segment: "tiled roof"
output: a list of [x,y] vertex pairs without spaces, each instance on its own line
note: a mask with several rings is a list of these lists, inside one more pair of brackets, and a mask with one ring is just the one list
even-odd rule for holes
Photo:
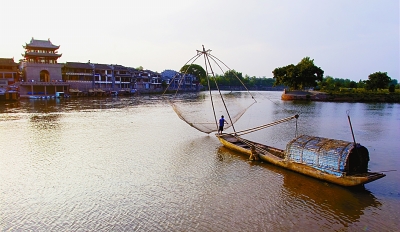
[[103,64],[94,64],[96,70],[102,69],[103,70],[111,70],[111,67],[109,65]]
[[113,65],[114,69],[115,70],[119,70],[128,71],[128,68],[124,66],[120,65]]
[[129,72],[133,73],[134,72],[138,72],[138,70],[134,68],[130,67],[128,67]]
[[59,47],[60,46],[53,45],[50,40],[51,39],[45,40],[35,40],[33,37],[28,45],[27,43],[25,47],[29,47],[42,48],[47,48],[58,49]]
[[18,65],[18,64],[14,62],[13,58],[0,58],[0,64],[14,65]]
[[72,62],[66,62],[65,67],[70,68],[88,69],[93,69],[92,65],[90,63],[86,63]]

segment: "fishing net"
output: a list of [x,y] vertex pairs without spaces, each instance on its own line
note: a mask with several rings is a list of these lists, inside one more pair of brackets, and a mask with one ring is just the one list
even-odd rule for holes
[[[232,126],[235,132],[234,124],[256,100],[253,97],[236,74],[236,72],[232,72],[247,92],[220,91],[215,74],[213,70],[218,68],[224,73],[223,67],[227,68],[229,71],[233,71],[220,60],[216,57],[210,54],[211,50],[205,50],[203,45],[203,51],[197,50],[197,54],[193,57],[185,64],[184,73],[174,76],[170,83],[180,83],[175,93],[179,93],[179,89],[185,89],[181,86],[186,82],[185,76],[190,73],[201,77],[202,75],[201,67],[199,68],[194,67],[193,62],[202,57],[204,58],[205,66],[203,71],[208,84],[208,91],[201,92],[187,96],[183,94],[172,101],[173,108],[179,117],[191,126],[202,132],[209,133],[214,131],[218,131],[218,122],[221,116],[223,115],[228,124],[225,124],[224,129],[227,129]],[[213,91],[210,91],[210,82],[214,83],[217,90]],[[189,69],[193,65],[194,69]]]
[[[191,126],[204,133],[210,133],[218,130],[218,121],[222,115],[228,123],[224,125],[224,130],[230,128],[246,111],[251,105],[255,103],[250,94],[243,92],[220,91],[213,91],[211,92],[205,91],[194,94],[184,96],[179,99],[176,99],[171,102],[174,110],[180,118]],[[228,110],[225,109],[225,104]]]

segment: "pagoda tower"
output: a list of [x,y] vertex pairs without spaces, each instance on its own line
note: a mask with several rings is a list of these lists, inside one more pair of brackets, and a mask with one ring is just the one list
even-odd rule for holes
[[21,97],[48,97],[57,96],[58,93],[68,92],[69,84],[62,81],[62,74],[61,70],[63,65],[57,63],[58,58],[62,55],[57,53],[60,46],[53,45],[50,40],[36,40],[32,38],[29,44],[24,45],[25,53],[21,55],[25,58],[21,65],[24,78],[23,82],[19,82],[20,92]]
[[58,64],[57,59],[62,55],[57,53],[60,46],[53,45],[50,40],[36,40],[32,38],[29,44],[24,45],[25,53],[21,55],[23,55],[24,59],[23,65],[23,69],[25,74],[25,81],[30,82],[43,82],[62,81],[62,75],[61,70],[62,64]]

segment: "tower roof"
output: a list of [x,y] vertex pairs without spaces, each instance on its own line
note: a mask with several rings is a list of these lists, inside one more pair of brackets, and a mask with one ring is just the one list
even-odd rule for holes
[[29,48],[27,47],[34,48],[44,48],[57,49],[61,46],[57,46],[51,43],[50,39],[46,40],[35,40],[33,37],[30,42],[30,43],[25,45],[24,48]]

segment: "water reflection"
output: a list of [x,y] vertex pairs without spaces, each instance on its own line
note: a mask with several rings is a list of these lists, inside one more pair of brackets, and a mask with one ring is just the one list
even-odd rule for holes
[[321,207],[321,211],[331,212],[336,216],[340,215],[339,219],[351,222],[358,220],[366,208],[371,207],[378,207],[382,204],[377,200],[373,194],[364,188],[358,188],[348,189],[328,183],[317,180],[295,173],[289,173],[274,167],[270,167],[270,169],[284,176],[284,186],[291,196],[308,201],[312,201],[316,207]]
[[58,127],[59,125],[57,121],[58,121],[61,116],[61,114],[56,114],[52,113],[54,114],[35,114],[33,115],[29,118],[32,126],[33,125],[36,129],[44,129],[42,130],[54,129]]
[[[318,180],[290,171],[283,169],[267,163],[259,162],[249,162],[246,157],[238,153],[221,146],[217,152],[217,156],[220,161],[228,160],[232,155],[237,159],[247,163],[252,166],[259,166],[264,168],[268,171],[272,171],[276,175],[281,176],[282,184],[271,182],[270,184],[276,187],[281,185],[281,195],[285,198],[284,202],[303,202],[309,209],[305,211],[305,208],[300,205],[292,204],[292,213],[297,212],[311,218],[317,216],[323,218],[330,218],[346,226],[354,222],[357,222],[364,213],[367,208],[381,207],[381,204],[371,192],[362,187],[356,188],[346,188]],[[261,179],[266,177],[259,176]]]
[[[365,190],[358,192],[326,183],[266,164],[250,162],[240,155],[224,149],[212,134],[206,135],[195,130],[179,119],[168,103],[171,96],[146,95],[131,97],[34,100],[24,99],[17,104],[0,104],[0,128],[5,136],[0,142],[0,230],[53,231],[98,230],[193,231],[343,231],[368,229],[372,231],[395,231],[399,226],[399,175],[392,171],[381,180],[367,184]],[[366,114],[366,104],[318,103],[293,103],[280,101],[280,92],[256,92],[258,102],[249,109],[237,123],[238,130],[256,126],[289,116],[299,111],[304,112],[300,117],[299,129],[323,137],[343,139],[350,134],[345,111],[350,109],[357,119],[353,121],[357,141],[367,144],[371,157],[370,167],[373,171],[398,169],[399,132],[396,128],[400,120],[400,105],[387,105],[381,114]],[[286,125],[282,124],[250,135],[253,140],[283,148],[294,135],[295,124],[293,120]],[[204,101],[200,95],[193,95],[194,101]],[[209,107],[198,110],[209,111]]]
[[386,112],[382,110],[385,109],[386,109],[388,105],[393,105],[389,103],[367,103],[369,104],[365,104],[366,108],[366,112],[373,115],[377,115],[382,116],[384,112],[385,114]]

